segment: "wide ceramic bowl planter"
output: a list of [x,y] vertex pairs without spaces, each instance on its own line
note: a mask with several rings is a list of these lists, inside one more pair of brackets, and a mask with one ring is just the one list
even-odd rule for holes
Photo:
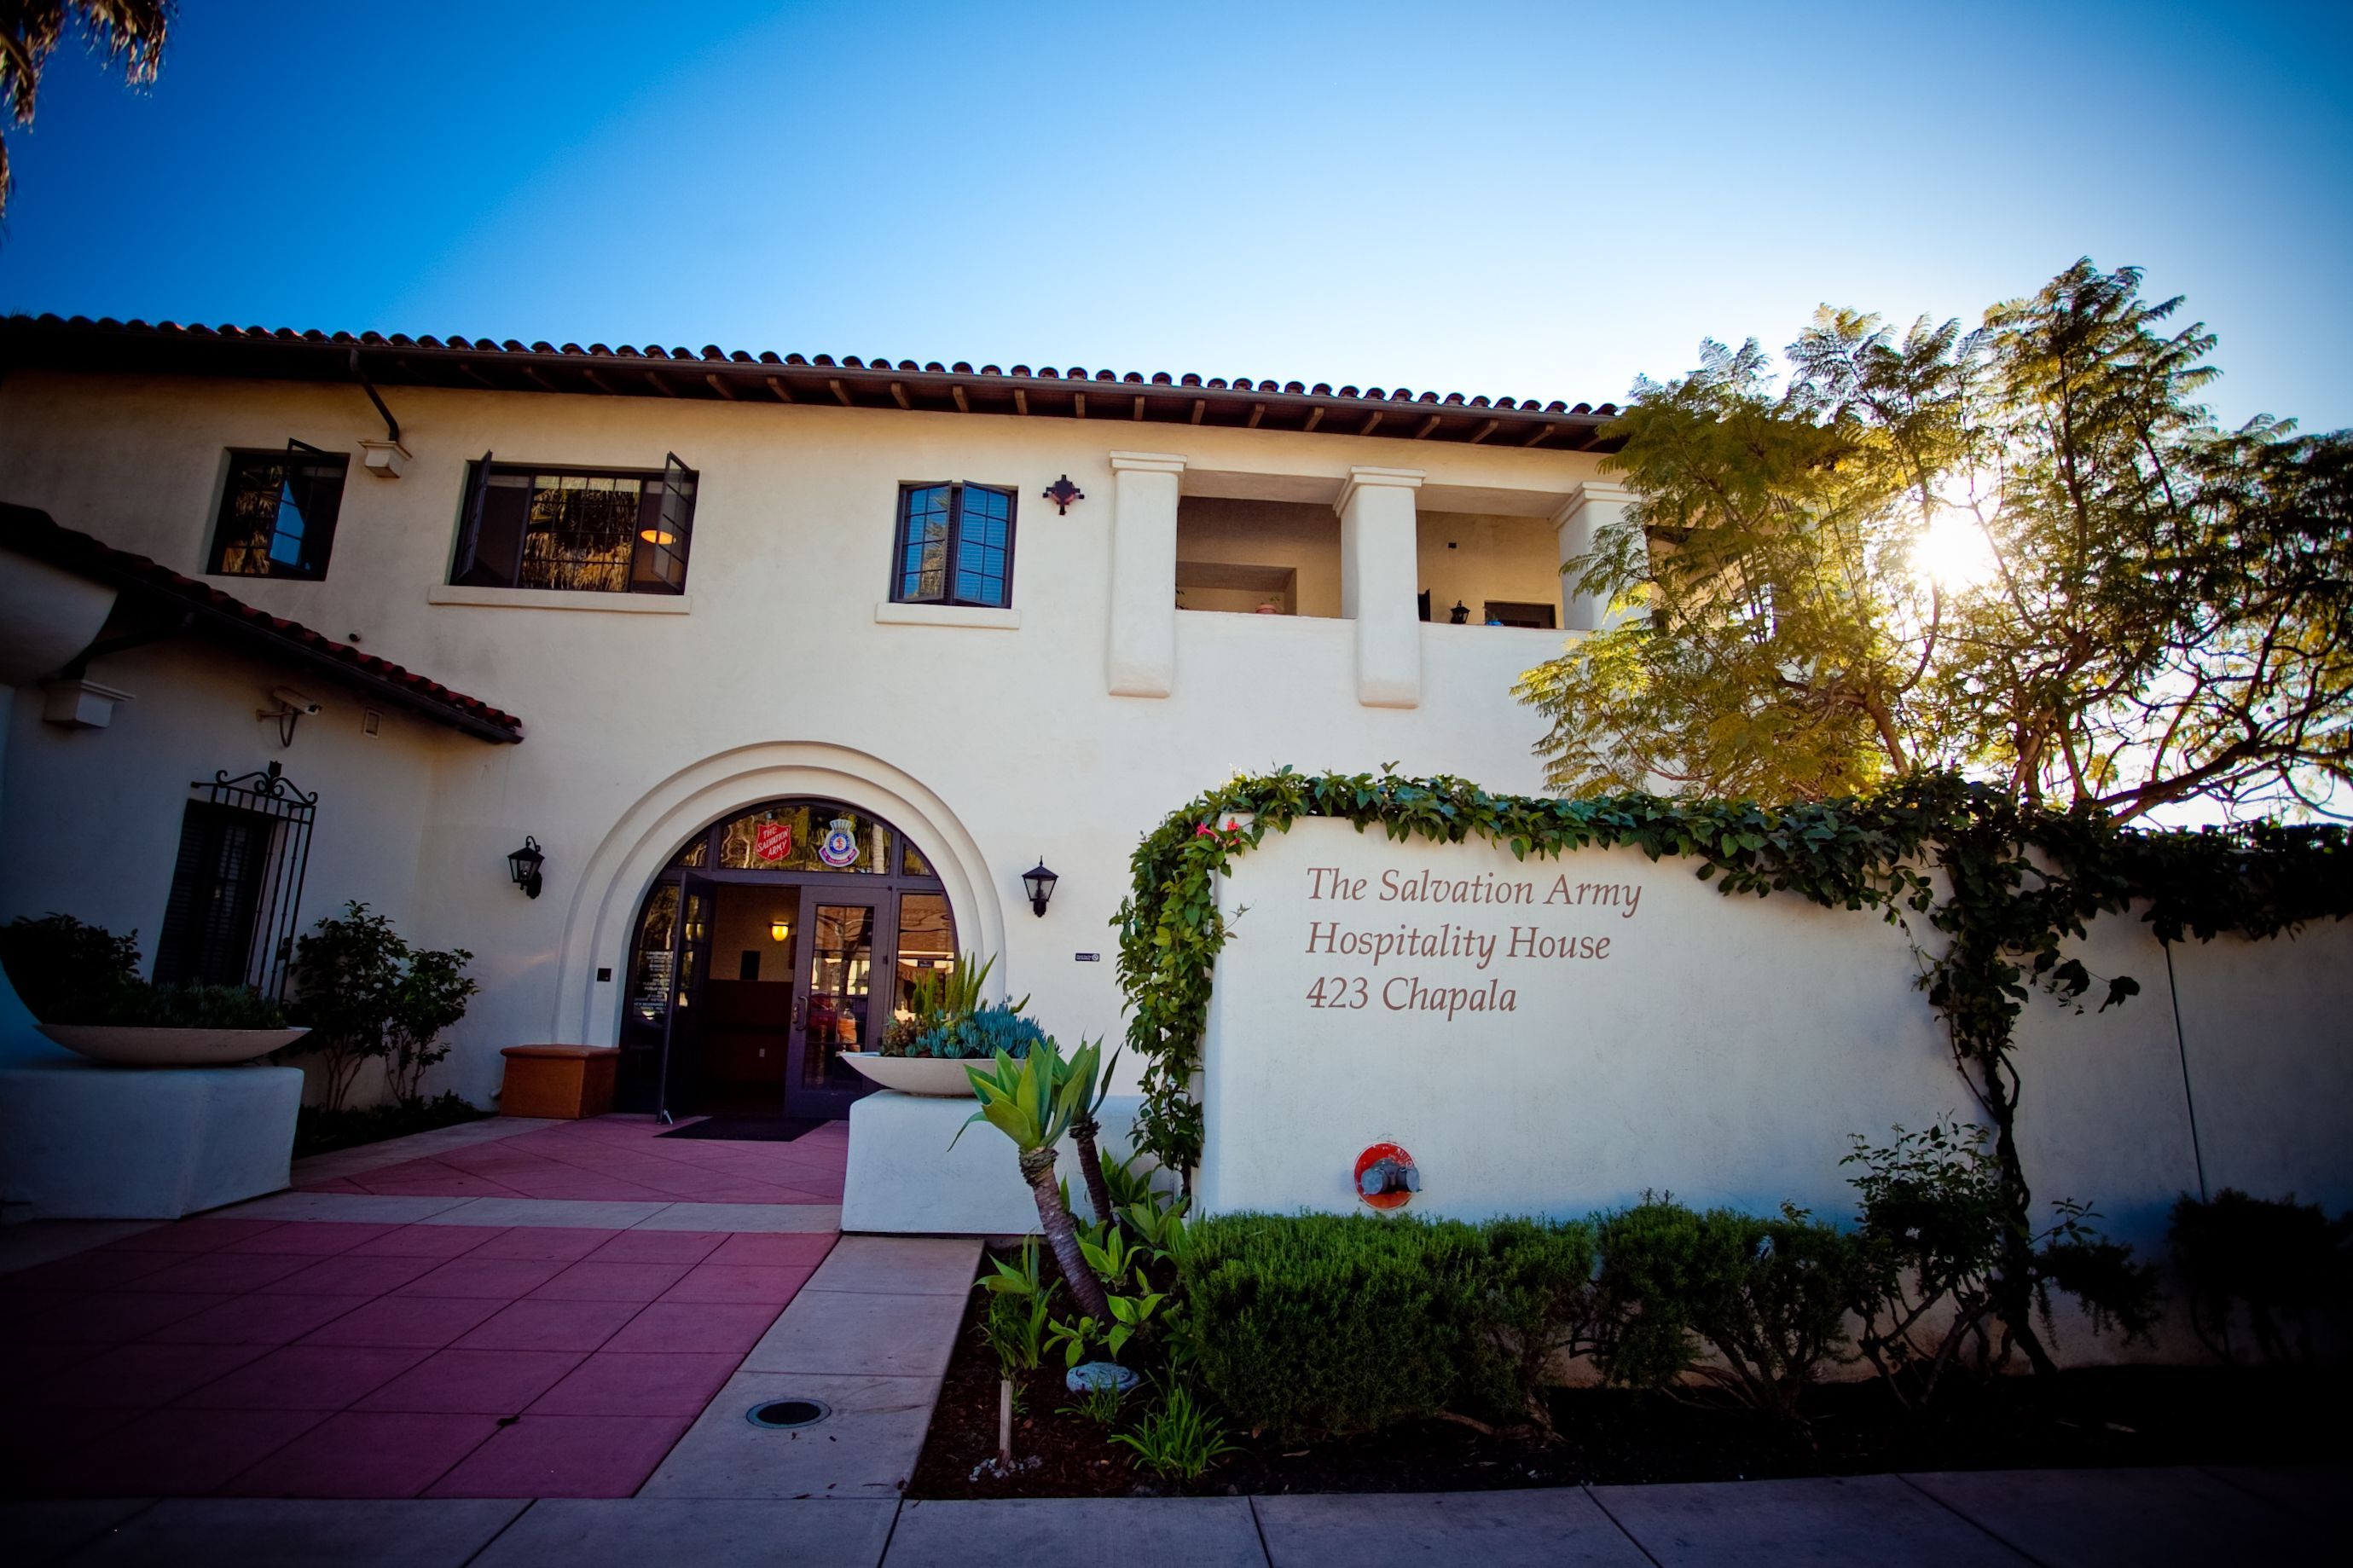
[[939,1098],[975,1098],[966,1068],[975,1063],[952,1058],[887,1057],[877,1052],[839,1052],[839,1058],[881,1087],[909,1094]]
[[309,1032],[307,1028],[247,1029],[81,1025],[37,1025],[40,1034],[83,1056],[106,1064],[130,1067],[226,1066],[248,1062],[284,1047]]

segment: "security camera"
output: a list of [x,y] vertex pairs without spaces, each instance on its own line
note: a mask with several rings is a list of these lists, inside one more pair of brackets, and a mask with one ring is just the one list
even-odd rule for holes
[[322,712],[322,705],[297,690],[285,687],[279,687],[272,689],[271,697],[284,708],[304,716],[316,716]]

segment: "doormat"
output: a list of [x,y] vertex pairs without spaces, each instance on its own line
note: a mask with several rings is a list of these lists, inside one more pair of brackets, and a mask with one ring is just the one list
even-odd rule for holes
[[717,1115],[658,1134],[661,1138],[700,1139],[752,1142],[789,1142],[829,1123],[822,1119],[733,1115]]

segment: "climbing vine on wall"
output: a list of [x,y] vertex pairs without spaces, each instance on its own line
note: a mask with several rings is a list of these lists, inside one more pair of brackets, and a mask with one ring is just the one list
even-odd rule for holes
[[2057,813],[1949,774],[1914,778],[1868,796],[1770,808],[1745,801],[1683,801],[1637,794],[1574,800],[1492,795],[1460,778],[1280,772],[1233,779],[1178,809],[1143,840],[1132,858],[1133,887],[1116,917],[1129,1048],[1144,1064],[1143,1142],[1165,1163],[1190,1173],[1202,1151],[1201,1111],[1192,1093],[1216,958],[1231,931],[1218,905],[1216,881],[1240,857],[1304,816],[1342,819],[1397,840],[1487,841],[1524,859],[1615,846],[1690,859],[1727,895],[1788,893],[1826,907],[1874,911],[1911,931],[1921,988],[1944,1024],[1954,1059],[1992,1126],[2010,1228],[2001,1318],[2038,1368],[2049,1363],[2030,1323],[2034,1221],[2014,1131],[2022,1087],[2015,1057],[2015,1022],[2036,987],[2072,1005],[2116,1005],[2140,990],[2132,976],[2095,977],[2064,950],[2096,915],[2138,907],[2161,942],[2235,933],[2262,939],[2353,913],[2353,862],[2342,827],[2261,825],[2231,831],[2168,832],[2127,828],[2090,812]]

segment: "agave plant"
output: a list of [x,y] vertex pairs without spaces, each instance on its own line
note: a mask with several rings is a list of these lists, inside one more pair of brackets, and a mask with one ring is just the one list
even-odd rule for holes
[[1056,1149],[1080,1112],[1093,1100],[1099,1064],[1099,1046],[1085,1044],[1065,1062],[1050,1037],[1040,1041],[1018,1060],[1000,1051],[986,1069],[976,1065],[965,1068],[981,1107],[956,1133],[983,1120],[1008,1137],[1017,1146],[1021,1173],[1032,1191],[1042,1232],[1080,1312],[1104,1322],[1112,1320],[1103,1285],[1088,1265],[1081,1250],[1074,1221],[1055,1180]]

